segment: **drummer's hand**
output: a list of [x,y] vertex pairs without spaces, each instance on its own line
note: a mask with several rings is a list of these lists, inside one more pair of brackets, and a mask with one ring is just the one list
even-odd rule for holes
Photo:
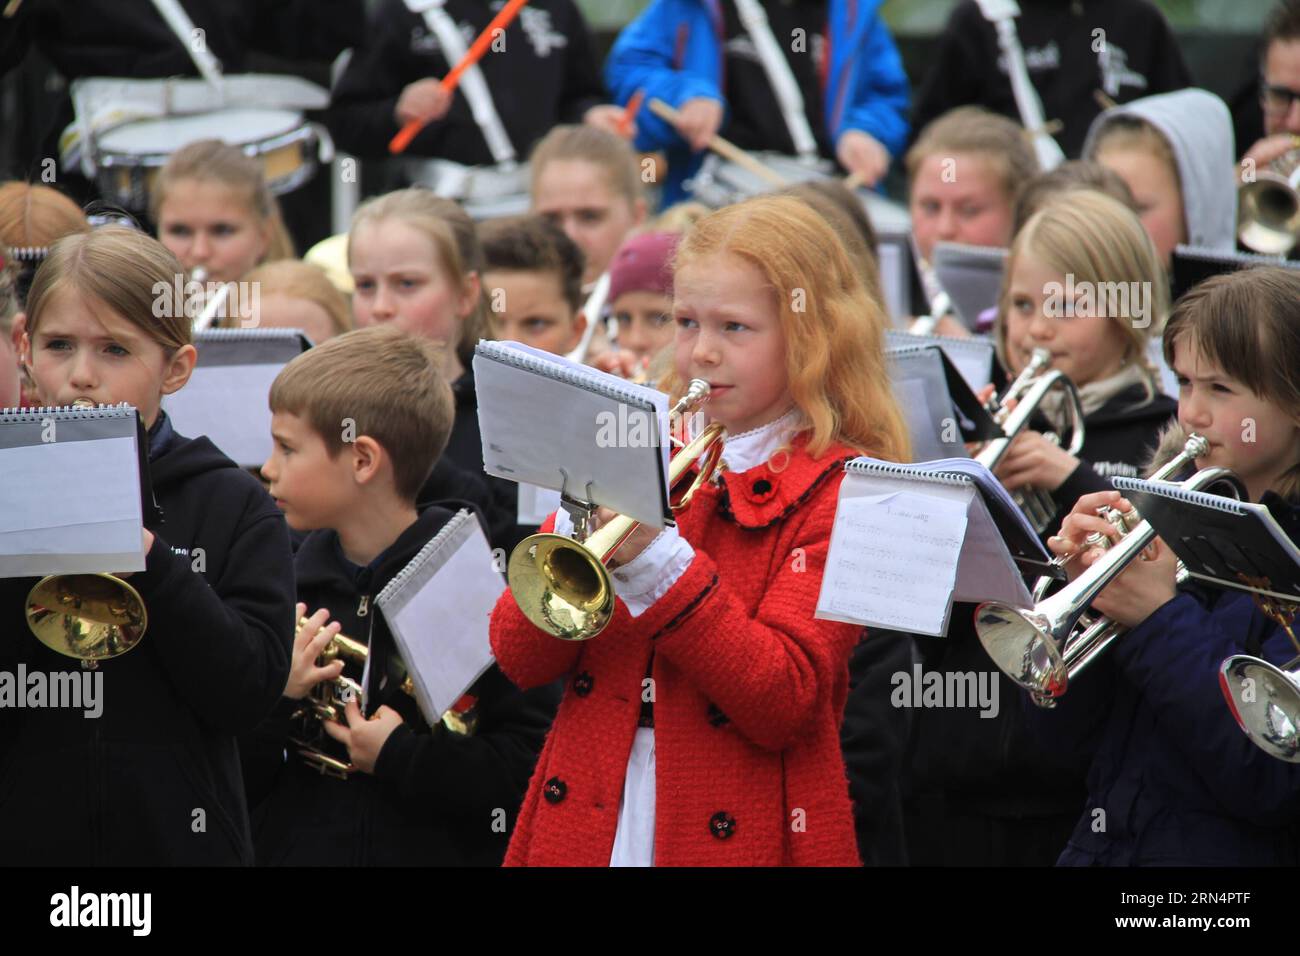
[[868,188],[873,187],[887,173],[890,163],[890,155],[884,146],[872,136],[860,130],[848,130],[840,136],[836,150],[837,159],[850,174],[856,174]]
[[636,126],[634,121],[629,122],[625,128],[623,122],[624,108],[607,104],[601,104],[593,107],[586,111],[583,118],[584,124],[608,131],[622,138],[636,137]]
[[705,149],[722,124],[723,116],[723,106],[718,100],[702,97],[689,100],[680,107],[677,125],[678,131],[689,144],[692,150],[697,152]]
[[399,124],[404,125],[413,121],[428,123],[442,119],[450,109],[455,94],[445,91],[442,87],[440,81],[433,79],[425,79],[409,84],[403,89],[395,109],[394,115]]

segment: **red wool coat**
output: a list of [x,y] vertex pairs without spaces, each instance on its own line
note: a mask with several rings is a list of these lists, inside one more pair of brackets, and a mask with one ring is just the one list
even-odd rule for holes
[[536,768],[507,853],[506,865],[609,865],[630,750],[638,721],[647,666],[653,660],[656,767],[655,864],[711,866],[860,865],[838,733],[846,700],[849,656],[863,630],[858,626],[813,619],[845,462],[856,454],[845,445],[833,445],[818,459],[809,458],[799,437],[783,471],[775,472],[765,463],[740,473],[724,473],[722,486],[706,485],[679,518],[680,531],[697,552],[687,570],[655,604],[634,620],[620,598],[609,626],[594,640],[577,644],[550,637],[527,621],[507,592],[492,612],[491,641],[499,666],[519,687],[530,688],[568,677],[564,698]]

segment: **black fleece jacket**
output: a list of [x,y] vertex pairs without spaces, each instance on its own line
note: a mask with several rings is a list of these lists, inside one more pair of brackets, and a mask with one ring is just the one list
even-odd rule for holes
[[[287,678],[293,628],[292,557],[284,518],[260,484],[204,439],[173,436],[151,457],[152,484],[165,521],[147,525],[155,535],[145,570],[128,578],[146,603],[149,625],[140,645],[119,658],[101,662],[103,711],[97,720],[71,709],[0,710],[0,863],[24,865],[127,865],[252,864],[253,852],[235,735],[256,727],[278,700]],[[10,670],[21,661],[29,671],[80,671],[76,664],[40,645],[25,625],[23,607],[33,579],[0,580],[0,669]]]
[[[1068,158],[1078,157],[1089,125],[1103,108],[1095,94],[1100,91],[1119,103],[1191,86],[1191,76],[1169,24],[1156,6],[1147,0],[1020,0],[1021,15],[1014,21],[1026,61],[1028,75],[1041,100],[1045,119],[1064,124],[1055,137]],[[959,105],[981,105],[1020,122],[1020,118],[993,25],[985,20],[974,0],[958,2],[938,40],[916,99],[912,119],[913,139],[930,122]]]
[[[587,25],[572,0],[533,0],[504,32],[504,49],[489,53],[478,63],[502,123],[518,157],[526,158],[534,143],[557,123],[580,123],[586,111],[606,98]],[[411,12],[402,0],[381,0],[354,50],[351,61],[335,87],[327,124],[338,147],[361,158],[387,157],[387,145],[399,128],[394,112],[403,88],[417,80],[442,78],[451,68],[435,36],[429,31],[422,16]],[[426,126],[409,145],[406,155],[439,157],[469,165],[491,164],[494,160],[462,92],[458,91],[447,116]],[[478,0],[448,0],[445,7],[469,43],[488,25],[501,4]]]
[[[997,673],[999,709],[995,718],[983,718],[976,709],[935,708],[916,711],[910,754],[910,792],[943,791],[968,814],[1010,819],[1060,815],[1062,820],[1077,819],[1086,792],[1084,781],[1091,754],[1068,757],[1044,749],[1029,734],[1019,700],[1020,690],[993,665],[974,632],[974,604],[958,603],[953,606],[949,634],[945,639],[916,638],[925,671]],[[1177,411],[1175,401],[1160,393],[1148,402],[1140,385],[1121,392],[1085,418],[1085,438],[1080,465],[1053,495],[1059,509],[1047,534],[1052,533],[1080,495],[1111,488],[1108,476],[1139,473],[1157,444],[1159,432]],[[1049,865],[1062,847],[1046,849],[1041,865]],[[988,858],[990,866],[1004,861]]]
[[[469,737],[451,734],[440,724],[430,732],[410,698],[394,693],[381,702],[398,709],[406,722],[391,735],[381,751],[373,776],[357,772],[345,780],[324,776],[306,765],[287,742],[294,702],[283,701],[258,733],[276,738],[275,755],[287,746],[291,754],[277,770],[270,793],[253,811],[259,862],[274,865],[500,865],[514,819],[559,699],[552,687],[521,693],[493,665],[469,692],[477,699],[477,730]],[[392,637],[372,600],[453,515],[445,508],[430,506],[370,566],[359,568],[344,557],[335,531],[313,531],[295,555],[299,597],[311,610],[326,607],[344,634],[369,644],[375,668],[395,653]],[[347,674],[360,682],[361,670],[349,668]]]

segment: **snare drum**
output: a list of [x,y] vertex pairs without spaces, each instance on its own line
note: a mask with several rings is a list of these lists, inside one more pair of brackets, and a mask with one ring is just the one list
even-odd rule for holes
[[[712,153],[704,160],[698,173],[685,185],[695,198],[714,209],[754,196],[775,191],[776,187],[745,168]],[[835,166],[825,159],[809,161],[780,153],[756,152],[753,156],[787,181],[787,185],[831,179],[837,175]],[[877,232],[909,232],[911,226],[909,214],[905,206],[881,196],[869,190],[857,189],[857,194]]]
[[426,186],[438,196],[454,200],[475,220],[484,220],[527,213],[530,207],[530,171],[527,165],[468,166],[445,160],[409,160],[406,167],[408,177],[413,184]]
[[218,110],[206,113],[133,121],[110,130],[97,137],[94,161],[99,186],[103,197],[133,211],[147,209],[153,180],[172,152],[189,143],[206,139],[219,139],[238,147],[261,162],[269,189],[278,195],[292,190],[309,180],[319,164],[332,160],[333,146],[327,134],[315,124],[305,121],[302,114],[293,110],[240,108]]

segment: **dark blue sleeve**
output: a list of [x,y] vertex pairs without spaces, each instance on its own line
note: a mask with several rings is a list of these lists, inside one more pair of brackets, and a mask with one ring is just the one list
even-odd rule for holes
[[1164,745],[1182,751],[1189,764],[1228,813],[1262,827],[1294,824],[1300,808],[1300,767],[1271,757],[1248,739],[1235,722],[1219,684],[1220,665],[1228,656],[1246,652],[1247,638],[1253,633],[1262,637],[1263,657],[1275,663],[1289,660],[1295,654],[1281,627],[1264,618],[1249,595],[1234,593],[1221,595],[1210,610],[1188,593],[1179,594],[1121,640],[1114,656],[1117,665],[1138,688],[1157,718]]

